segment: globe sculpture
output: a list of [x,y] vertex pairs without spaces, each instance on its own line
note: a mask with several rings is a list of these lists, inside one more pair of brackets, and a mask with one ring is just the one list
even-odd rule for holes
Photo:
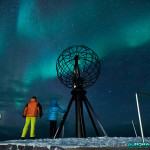
[[56,67],[58,78],[65,86],[72,89],[71,94],[73,95],[72,96],[68,105],[67,111],[63,117],[63,118],[55,134],[54,138],[59,138],[60,134],[62,130],[66,119],[72,104],[74,100],[75,101],[75,105],[76,117],[75,115],[76,121],[76,127],[75,125],[76,133],[76,137],[80,138],[85,137],[86,137],[85,124],[83,110],[83,105],[84,103],[93,126],[97,136],[101,136],[100,135],[94,120],[93,117],[94,116],[96,120],[104,135],[104,136],[108,136],[102,125],[99,119],[91,105],[86,96],[86,91],[85,89],[93,85],[99,77],[101,69],[100,64],[100,60],[96,53],[94,51],[87,47],[82,45],[75,45],[77,46],[73,46],[69,47],[62,52],[58,58],[56,63]]
[[70,88],[74,88],[75,85],[77,81],[75,81],[79,78],[82,78],[83,80],[83,88],[87,88],[93,85],[96,81],[100,74],[100,61],[97,55],[94,51],[87,47],[82,45],[78,45],[80,46],[73,46],[69,47],[62,52],[57,60],[56,66],[57,74],[59,79],[66,87]]

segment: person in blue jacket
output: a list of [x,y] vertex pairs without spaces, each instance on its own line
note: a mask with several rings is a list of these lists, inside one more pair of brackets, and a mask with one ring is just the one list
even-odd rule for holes
[[68,110],[64,110],[58,105],[56,100],[52,100],[51,105],[50,109],[49,107],[49,112],[48,119],[50,122],[50,138],[54,138],[54,136],[56,132],[57,120],[58,116],[58,112],[62,113],[66,113],[67,111]]

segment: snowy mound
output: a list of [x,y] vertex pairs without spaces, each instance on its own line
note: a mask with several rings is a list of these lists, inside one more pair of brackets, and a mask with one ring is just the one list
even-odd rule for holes
[[[139,137],[135,138],[137,137],[91,137],[87,138],[63,138],[57,139],[45,139],[27,140],[18,140],[2,141],[1,140],[0,145],[7,145],[9,144],[14,145],[31,146],[35,147],[36,146],[40,147],[44,147],[57,146],[64,148],[68,148],[83,147],[123,147],[123,146],[127,147],[129,143],[142,143],[141,138]],[[145,143],[149,143],[150,142],[150,138],[148,137],[149,138],[145,138]]]

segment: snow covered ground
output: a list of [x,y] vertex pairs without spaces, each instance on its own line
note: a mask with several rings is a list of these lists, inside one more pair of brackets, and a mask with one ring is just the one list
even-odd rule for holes
[[[141,138],[139,137],[135,138],[137,137],[90,137],[88,138],[70,138],[50,139],[46,139],[26,140],[16,140],[4,141],[0,141],[0,145],[5,145],[10,144],[14,145],[31,146],[45,147],[45,146],[49,148],[51,146],[58,146],[63,148],[67,148],[84,147],[119,147],[128,146],[129,143],[142,143]],[[149,143],[150,145],[150,137],[146,138],[145,139],[145,143]]]

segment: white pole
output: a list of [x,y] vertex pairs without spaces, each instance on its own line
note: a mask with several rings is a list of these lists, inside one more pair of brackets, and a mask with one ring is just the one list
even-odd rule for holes
[[139,120],[141,133],[142,139],[143,144],[144,142],[144,138],[142,125],[140,111],[139,106],[137,92],[136,95],[136,100],[138,113]]
[[2,116],[1,112],[0,115],[0,119],[1,121]]
[[136,136],[137,138],[137,133],[135,128],[133,120],[132,119],[132,123],[134,130]]
[[56,138],[56,134],[57,134],[59,128],[58,128],[54,136],[54,140]]

